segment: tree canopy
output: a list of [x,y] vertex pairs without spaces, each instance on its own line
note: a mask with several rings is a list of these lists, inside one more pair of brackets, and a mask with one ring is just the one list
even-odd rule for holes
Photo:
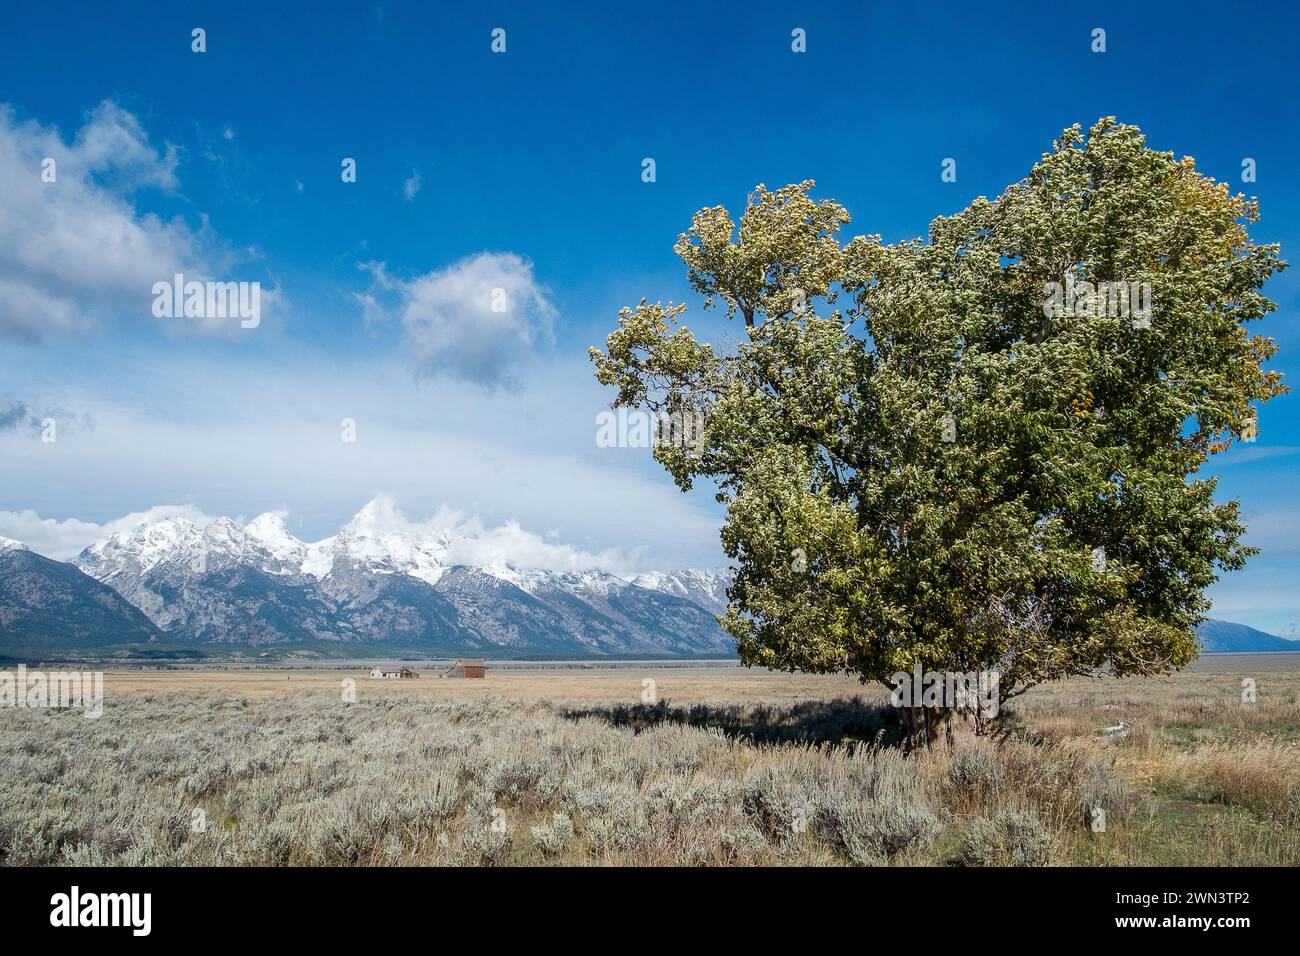
[[[1277,246],[1252,243],[1246,227],[1257,219],[1256,204],[1196,170],[1194,160],[1150,149],[1139,129],[1105,117],[1087,132],[1068,128],[1023,180],[930,225],[928,239],[886,244],[872,234],[841,240],[850,215],[833,200],[812,198],[813,182],[753,191],[738,225],[721,205],[701,210],[675,244],[694,291],[744,327],[731,343],[702,343],[682,322],[685,305],[647,302],[623,310],[604,350],[591,349],[597,380],[618,390],[613,405],[704,416],[699,446],[659,445],[654,454],[683,489],[710,478],[728,510],[721,541],[737,570],[723,621],[746,664],[815,672],[848,671],[873,681],[907,669],[999,672],[1002,699],[1040,682],[1083,673],[1154,674],[1184,666],[1197,655],[1194,630],[1210,606],[1204,592],[1221,571],[1240,568],[1249,555],[1237,502],[1215,502],[1215,479],[1198,474],[1205,461],[1254,429],[1255,405],[1283,392],[1279,373],[1264,369],[1276,346],[1245,327],[1275,308],[1260,289],[1283,264]],[[1141,288],[1151,309],[1140,316]]]

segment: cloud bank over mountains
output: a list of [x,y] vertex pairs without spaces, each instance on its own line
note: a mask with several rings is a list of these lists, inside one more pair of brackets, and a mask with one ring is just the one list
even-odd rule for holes
[[[641,549],[590,552],[524,529],[518,522],[510,519],[497,526],[487,527],[479,518],[444,506],[424,522],[407,518],[390,495],[380,494],[364,506],[341,530],[362,551],[402,556],[413,566],[445,567],[460,564],[487,567],[563,572],[598,571],[619,575],[632,575],[643,570]],[[198,533],[219,519],[192,505],[161,505],[103,523],[43,518],[34,511],[0,511],[0,535],[23,543],[37,553],[62,562],[73,559],[84,550],[112,538],[126,538],[143,529],[164,525],[172,529],[190,526]],[[285,523],[288,513],[282,510],[264,513],[248,523],[244,530],[254,539],[272,544],[280,554],[301,550],[304,555],[329,549],[337,535],[315,542],[303,542],[290,534]]]
[[[388,496],[378,496],[332,536],[309,544],[290,533],[281,514],[266,512],[249,522],[158,509],[113,523],[120,529],[82,550],[69,562],[52,561],[6,535],[0,537],[0,621],[8,621],[0,640],[0,656],[59,648],[65,651],[151,653],[168,644],[179,654],[278,651],[333,655],[353,653],[596,655],[730,654],[735,646],[717,622],[731,574],[724,569],[611,574],[608,569],[626,566],[625,554],[592,554],[532,535],[513,523],[491,529],[448,510],[423,523],[407,519]],[[66,539],[104,526],[67,526],[37,527]]]
[[141,512],[135,512],[101,524],[77,519],[56,520],[42,517],[34,510],[12,511],[0,511],[0,535],[20,541],[33,551],[55,560],[67,561],[95,542],[156,522],[176,518],[183,518],[201,527],[212,520],[193,505],[163,505]]
[[[581,355],[552,355],[558,311],[528,256],[508,251],[477,252],[428,267],[366,262],[364,276],[342,269],[361,290],[352,304],[335,288],[338,320],[354,322],[353,340],[321,342],[307,323],[288,336],[239,329],[238,321],[154,318],[154,286],[181,272],[187,280],[243,280],[249,254],[256,270],[283,267],[220,235],[182,192],[183,180],[211,175],[198,145],[169,142],[177,128],[151,129],[127,108],[105,99],[67,130],[0,104],[0,271],[0,341],[21,344],[0,354],[0,452],[7,470],[6,527],[41,553],[66,559],[90,541],[162,514],[201,516],[196,505],[153,506],[160,501],[199,501],[215,513],[249,513],[265,503],[291,503],[312,535],[325,533],[380,487],[428,515],[443,501],[483,518],[484,526],[462,537],[470,560],[517,554],[536,567],[630,567],[629,545],[653,549],[658,567],[717,562],[717,521],[662,480],[647,454],[594,448],[594,416],[608,404]],[[340,443],[340,422],[356,421],[357,444]],[[44,442],[40,425],[48,416],[57,422],[57,442]],[[242,347],[201,334],[217,324]],[[292,279],[296,296],[315,279],[298,271]],[[263,288],[263,310],[273,312],[277,290]],[[366,337],[366,324],[396,333]]]

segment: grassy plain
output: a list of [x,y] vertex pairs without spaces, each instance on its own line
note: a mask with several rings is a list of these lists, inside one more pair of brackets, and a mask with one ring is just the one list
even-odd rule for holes
[[[1300,864],[1300,654],[1210,657],[1169,680],[1078,680],[1036,689],[1009,705],[999,736],[908,756],[899,749],[886,691],[842,677],[778,674],[734,668],[629,666],[610,669],[491,670],[486,680],[371,681],[359,670],[131,670],[106,673],[104,715],[91,721],[74,711],[0,709],[0,748],[10,766],[0,782],[0,862],[11,864],[434,864],[1287,865]],[[1242,678],[1255,681],[1255,703],[1242,703]],[[1131,728],[1125,737],[1101,733],[1122,720]],[[344,700],[347,679],[355,681],[356,702]],[[655,704],[642,703],[652,679]]]

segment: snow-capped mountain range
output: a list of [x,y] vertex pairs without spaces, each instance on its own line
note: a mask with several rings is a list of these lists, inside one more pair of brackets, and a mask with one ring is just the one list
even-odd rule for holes
[[[724,569],[621,574],[577,566],[583,557],[561,548],[547,553],[558,568],[521,567],[504,558],[510,548],[482,542],[462,528],[396,522],[391,502],[376,498],[334,536],[309,544],[294,537],[277,514],[265,514],[244,525],[225,517],[202,523],[176,517],[145,523],[89,546],[69,564],[40,555],[19,541],[0,535],[0,659],[55,654],[137,653],[186,654],[191,646],[204,653],[285,651],[362,656],[447,656],[730,655],[735,646],[714,620],[725,609],[730,573]],[[1300,651],[1298,644],[1237,624],[1210,620],[1199,629],[1205,651]],[[467,554],[487,557],[482,565],[466,561]]]
[[[331,537],[313,543],[297,539],[277,514],[266,513],[245,524],[223,517],[201,524],[179,516],[140,525],[88,546],[69,564],[124,598],[158,629],[159,640],[201,643],[229,648],[307,645],[325,649],[361,643],[430,654],[731,654],[735,645],[714,619],[725,607],[729,572],[697,570],[624,574],[574,566],[574,552],[563,552],[557,569],[519,566],[463,528],[393,522],[390,502],[376,498]],[[483,556],[485,564],[468,563],[465,555]],[[23,546],[4,538],[0,549]]]
[[[184,566],[206,571],[241,564],[255,567],[264,573],[289,578],[322,580],[336,571],[407,575],[434,586],[450,570],[463,564],[452,556],[453,546],[469,537],[450,529],[407,528],[400,531],[386,530],[376,516],[383,506],[377,499],[361,510],[335,535],[314,543],[303,542],[289,532],[281,515],[266,512],[245,525],[224,516],[202,526],[186,518],[169,518],[136,527],[91,545],[72,561],[85,572],[106,583],[143,576],[157,568]],[[600,570],[550,570],[520,567],[501,559],[479,569],[530,593],[553,588],[603,595],[631,585],[680,597],[719,612],[725,608],[729,572],[721,570],[650,571],[619,576]]]

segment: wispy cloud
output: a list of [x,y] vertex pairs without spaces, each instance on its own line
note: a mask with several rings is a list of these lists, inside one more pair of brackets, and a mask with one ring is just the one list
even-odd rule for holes
[[0,432],[9,430],[39,432],[41,417],[30,410],[26,402],[10,401],[0,401]]
[[1277,508],[1245,517],[1245,523],[1247,527],[1246,543],[1260,549],[1261,557],[1268,559],[1300,559],[1300,509]]
[[59,406],[44,404],[38,404],[23,400],[0,399],[0,433],[11,432],[32,436],[40,436],[48,423],[53,422],[65,435],[69,428],[92,427],[91,419],[85,415],[78,415]]
[[1228,467],[1300,454],[1300,446],[1290,445],[1275,445],[1237,444],[1226,454],[1215,460],[1215,467]]
[[408,201],[413,200],[419,191],[421,186],[422,181],[418,171],[413,171],[412,175],[404,181],[403,188],[403,192],[404,198]]

